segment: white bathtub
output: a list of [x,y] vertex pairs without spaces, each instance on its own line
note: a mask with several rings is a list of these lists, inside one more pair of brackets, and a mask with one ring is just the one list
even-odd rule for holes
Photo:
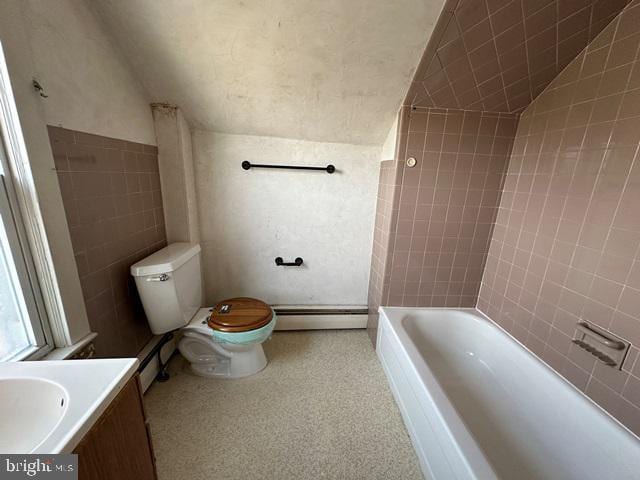
[[493,323],[475,309],[421,309],[381,307],[377,351],[421,463],[424,476],[429,479],[582,479],[615,480],[640,478],[640,440]]

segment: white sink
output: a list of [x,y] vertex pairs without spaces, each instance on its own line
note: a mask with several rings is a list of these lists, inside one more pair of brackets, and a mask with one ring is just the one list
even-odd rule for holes
[[31,452],[49,436],[63,417],[68,406],[68,395],[64,388],[57,384],[48,380],[32,378],[10,378],[0,380],[0,411],[4,420],[0,423],[0,452],[7,453],[20,453]]
[[45,361],[0,363],[0,453],[70,453],[134,373],[138,364],[137,359],[105,359],[95,360]]

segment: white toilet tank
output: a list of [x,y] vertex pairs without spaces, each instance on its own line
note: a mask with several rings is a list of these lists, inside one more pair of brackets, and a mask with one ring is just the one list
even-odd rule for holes
[[202,305],[203,294],[202,289],[202,276],[200,264],[200,255],[201,247],[197,244],[185,243],[173,243],[131,266],[130,271],[134,277],[151,330],[155,334],[162,334],[185,326],[191,319]]

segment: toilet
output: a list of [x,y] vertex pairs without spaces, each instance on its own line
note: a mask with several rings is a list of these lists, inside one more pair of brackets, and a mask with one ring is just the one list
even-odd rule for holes
[[151,330],[156,335],[180,329],[182,337],[178,344],[179,351],[190,364],[193,372],[201,376],[215,378],[239,378],[255,374],[266,367],[267,361],[262,345],[271,335],[276,323],[276,315],[272,308],[261,300],[245,297],[241,297],[225,300],[210,308],[202,308],[203,295],[199,245],[188,243],[173,243],[131,266],[130,272],[134,278]]

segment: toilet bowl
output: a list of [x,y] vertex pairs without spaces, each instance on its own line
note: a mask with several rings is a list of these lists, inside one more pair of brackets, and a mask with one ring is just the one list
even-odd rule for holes
[[[276,317],[271,308],[265,305],[270,311],[270,318],[266,324],[254,328],[249,324],[245,330],[223,331],[211,326],[210,318],[216,311],[219,305],[229,305],[237,299],[231,299],[222,302],[212,309],[204,308],[199,310],[188,325],[181,329],[182,338],[178,344],[178,348],[181,354],[190,362],[192,371],[201,376],[217,378],[239,378],[254,374],[264,369],[268,363],[261,343],[270,338],[276,323]],[[257,302],[263,302],[253,299],[242,299]]]
[[151,330],[156,335],[179,329],[181,336],[177,348],[189,363],[193,372],[198,375],[213,378],[239,378],[257,373],[266,367],[267,361],[262,345],[271,335],[276,323],[276,316],[272,308],[260,300],[244,297],[225,300],[210,308],[202,308],[202,277],[200,267],[200,245],[175,242],[131,266],[131,273],[134,277]]

